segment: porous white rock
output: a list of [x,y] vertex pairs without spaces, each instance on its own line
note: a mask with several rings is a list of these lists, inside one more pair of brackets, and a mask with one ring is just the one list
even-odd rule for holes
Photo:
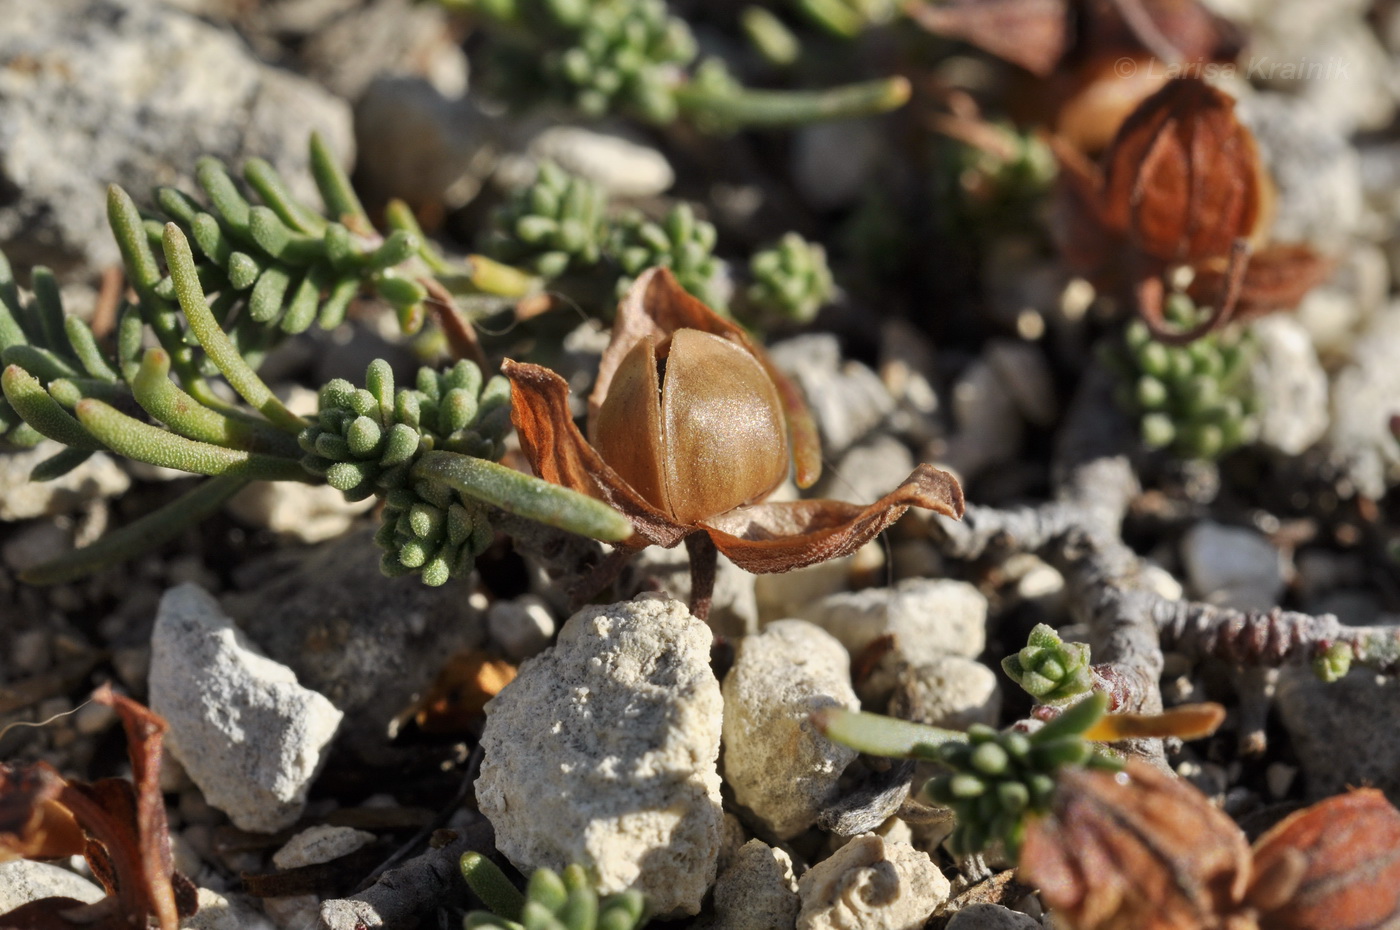
[[643,892],[656,915],[696,914],[715,875],[723,829],[717,765],[721,720],[721,692],[708,664],[712,632],[679,602],[663,595],[643,594],[630,601],[582,610],[564,625],[554,646],[522,664],[517,678],[487,705],[481,774],[476,783],[478,807],[494,826],[498,848],[523,872],[544,866],[559,871],[572,862],[583,866],[601,895],[632,888]]
[[1214,604],[1244,610],[1266,610],[1276,607],[1285,585],[1283,556],[1263,535],[1253,529],[1227,526],[1209,521],[1200,521],[1182,539],[1182,558],[1195,596]]
[[943,655],[916,666],[902,666],[894,676],[891,712],[902,718],[954,730],[965,730],[974,723],[995,725],[999,717],[1001,705],[1001,693],[996,674],[991,668],[975,660],[961,656]]
[[512,599],[495,601],[487,611],[486,619],[491,640],[507,657],[519,661],[534,655],[546,646],[557,628],[554,617],[544,599],[527,593]]
[[837,640],[819,628],[802,620],[781,620],[739,643],[733,665],[724,680],[724,777],[739,804],[748,807],[772,835],[787,840],[814,824],[820,811],[836,798],[840,775],[858,753],[824,738],[809,721],[812,712],[829,707],[860,708],[850,682],[848,655]]
[[865,834],[851,841],[806,872],[797,883],[801,904],[796,930],[918,930],[950,894],[950,884],[928,855],[902,842],[888,842],[874,834]]
[[1336,375],[1332,387],[1332,416],[1327,436],[1332,452],[1360,493],[1375,498],[1383,496],[1388,486],[1400,479],[1400,444],[1389,430],[1389,417],[1397,412],[1397,401],[1400,397],[1400,365],[1395,364],[1400,355],[1400,304],[1392,304],[1373,319],[1357,339],[1348,365]]
[[275,925],[260,913],[240,896],[232,895],[228,897],[206,888],[199,888],[197,894],[198,912],[181,923],[182,930],[276,930]]
[[716,880],[713,896],[713,913],[703,925],[706,930],[792,930],[799,910],[799,902],[792,861],[785,851],[770,846],[754,838],[740,848],[733,863]]
[[314,544],[342,535],[354,525],[356,519],[374,506],[375,498],[352,502],[346,501],[342,493],[328,485],[308,485],[295,482],[255,482],[234,496],[228,503],[228,508],[237,518],[253,525],[267,528],[280,535],[303,543]]
[[832,633],[854,656],[880,636],[894,635],[907,661],[918,663],[946,653],[974,658],[985,649],[988,601],[975,587],[965,582],[946,579],[911,578],[891,587],[833,594],[803,606],[796,614]]
[[[612,197],[629,198],[655,197],[669,189],[675,181],[674,171],[664,155],[656,149],[616,133],[576,126],[551,126],[532,138],[525,148],[529,159],[536,163],[546,160],[552,161],[565,171],[595,181]],[[534,166],[529,165],[529,176],[533,178]],[[507,165],[503,164],[500,171],[506,171]]]
[[300,686],[292,670],[265,657],[231,622],[211,595],[191,583],[168,590],[162,598],[153,631],[149,690],[150,706],[170,723],[167,745],[212,805],[224,811],[239,829],[271,833],[293,824],[304,809],[306,791],[317,772],[343,715],[324,696]]
[[1297,455],[1319,440],[1326,431],[1330,419],[1328,401],[1328,380],[1308,332],[1299,322],[1287,315],[1277,314],[1259,320],[1251,329],[1258,349],[1251,373],[1258,402],[1259,442],[1287,455]]
[[1040,930],[1041,923],[1029,915],[997,904],[983,903],[967,906],[954,915],[947,925],[946,930]]
[[987,469],[1014,459],[1018,455],[1024,439],[1024,424],[1017,399],[996,368],[987,360],[979,359],[968,366],[953,386],[950,406],[956,428],[938,459],[966,482]]
[[[717,557],[711,609],[706,621],[716,634],[731,639],[737,639],[757,631],[758,619],[755,589],[757,576],[740,568],[721,553]],[[646,591],[660,591],[688,604],[691,591],[691,578],[689,553],[682,545],[667,550],[655,545],[642,550],[629,562],[618,582],[618,590],[625,596]]]
[[92,881],[64,868],[47,863],[21,859],[0,863],[0,914],[4,914],[27,903],[47,897],[67,897],[87,903],[99,901],[106,896],[103,890]]
[[273,865],[280,869],[290,869],[329,862],[362,848],[375,840],[374,834],[349,827],[320,824],[297,833],[272,855]]
[[834,336],[827,334],[807,334],[782,341],[771,347],[770,354],[775,364],[797,382],[804,394],[818,427],[824,452],[829,456],[837,456],[881,424],[895,408],[895,400],[876,373],[858,361],[842,361],[839,343]]
[[0,522],[13,522],[40,517],[71,513],[84,507],[94,500],[116,497],[126,492],[130,486],[130,479],[110,457],[98,452],[69,472],[51,481],[31,482],[29,476],[34,467],[64,449],[63,445],[53,440],[45,440],[31,449],[0,453]]

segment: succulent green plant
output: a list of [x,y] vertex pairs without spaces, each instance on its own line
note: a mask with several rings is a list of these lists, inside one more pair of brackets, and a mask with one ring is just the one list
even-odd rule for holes
[[581,865],[571,865],[560,875],[545,867],[534,871],[523,895],[490,859],[476,852],[467,852],[460,861],[461,872],[474,893],[491,911],[471,911],[464,920],[464,930],[480,927],[497,927],[509,930],[637,930],[646,925],[643,896],[637,891],[626,891],[600,900]]
[[[1117,401],[1125,411],[1138,417],[1142,441],[1150,448],[1165,449],[1186,458],[1214,459],[1251,440],[1258,429],[1254,414],[1255,401],[1249,372],[1252,344],[1245,334],[1231,330],[1213,332],[1185,346],[1172,346],[1154,340],[1145,324],[1135,319],[1126,326],[1121,347],[1105,353],[1106,360],[1118,378]],[[1168,322],[1176,327],[1188,328],[1198,316],[1195,306],[1183,293],[1170,296],[1165,306]]]
[[649,267],[662,266],[669,267],[682,287],[712,308],[722,309],[728,305],[728,264],[713,254],[717,236],[714,225],[697,217],[689,203],[682,202],[673,206],[660,222],[650,220],[637,211],[626,211],[613,222],[609,236],[609,251],[621,269],[622,275],[616,286],[619,298],[628,289],[636,276]]
[[829,708],[813,716],[819,728],[832,740],[869,754],[935,762],[947,769],[924,784],[921,796],[953,810],[957,822],[948,844],[956,855],[971,855],[1000,840],[1014,857],[1024,837],[1028,817],[1047,812],[1059,770],[1072,765],[1117,770],[1122,761],[1097,749],[1083,735],[1105,715],[1108,696],[1096,692],[1072,705],[1036,731],[1027,733],[1013,727],[1001,731],[979,724],[962,733],[863,712]]
[[567,271],[591,268],[601,260],[605,236],[607,197],[601,186],[588,179],[567,173],[551,162],[540,163],[537,177],[531,184],[516,191],[495,211],[484,248],[487,253],[504,261],[528,267],[545,278],[556,278]]
[[810,322],[823,305],[831,300],[835,292],[834,280],[827,264],[825,250],[821,245],[810,242],[796,233],[788,232],[773,246],[753,254],[749,266],[751,282],[745,293],[748,305],[746,316],[753,315],[761,319],[770,319],[799,324]]
[[726,75],[721,62],[710,58],[691,72],[699,50],[687,22],[671,14],[664,0],[439,0],[447,8],[481,14],[490,37],[483,60],[484,79],[501,97],[518,106],[553,102],[592,117],[621,113],[661,126],[685,118],[706,131],[730,131],[747,126],[783,126],[883,112],[902,105],[910,96],[907,79],[894,77],[817,91],[776,91],[748,89]]
[[1091,690],[1090,647],[1084,643],[1065,643],[1053,628],[1045,624],[1037,624],[1029,634],[1027,645],[1014,654],[1003,659],[1001,665],[1008,676],[1032,696],[1043,703],[1058,705],[1076,699]]

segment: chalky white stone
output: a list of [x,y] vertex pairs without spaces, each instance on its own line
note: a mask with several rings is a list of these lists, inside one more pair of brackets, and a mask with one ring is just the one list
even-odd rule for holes
[[866,834],[852,840],[804,874],[797,885],[801,904],[796,930],[918,930],[950,894],[950,884],[928,855],[903,842],[889,842],[874,834]]

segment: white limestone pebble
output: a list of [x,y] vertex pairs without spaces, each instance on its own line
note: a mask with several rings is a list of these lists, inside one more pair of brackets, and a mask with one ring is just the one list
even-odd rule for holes
[[797,883],[801,906],[796,925],[797,930],[918,930],[950,894],[950,884],[928,855],[903,842],[889,842],[874,834],[865,834],[852,840],[806,872]]
[[733,863],[718,877],[713,894],[713,913],[704,926],[708,930],[792,930],[800,907],[792,860],[784,850],[768,846],[760,840],[753,838],[740,848]]
[[320,824],[299,832],[286,842],[272,857],[273,864],[280,869],[290,869],[329,862],[349,854],[373,842],[375,838],[373,833],[348,827]]
[[724,775],[738,802],[750,809],[774,837],[785,840],[807,829],[837,796],[839,777],[858,753],[824,738],[809,720],[812,712],[829,707],[860,708],[849,679],[849,657],[836,638],[803,620],[784,620],[768,625],[760,634],[744,639],[737,647],[735,662],[724,680]]
[[212,806],[224,811],[237,828],[254,832],[274,832],[295,823],[304,808],[306,791],[319,769],[343,715],[322,695],[299,686],[292,670],[265,657],[225,616],[214,598],[196,585],[184,584],[168,590],[162,598],[153,633],[149,693],[151,707],[170,723],[167,745]]
[[30,902],[48,897],[69,897],[89,904],[103,899],[106,893],[92,881],[66,869],[47,863],[20,859],[0,863],[0,914],[4,914]]
[[1264,535],[1250,528],[1228,526],[1208,521],[1200,521],[1182,539],[1182,557],[1191,586],[1197,596],[1213,604],[1244,610],[1267,610],[1277,606],[1285,588],[1284,562],[1280,552]]
[[856,655],[874,640],[885,635],[894,635],[905,658],[917,664],[943,654],[976,657],[984,650],[986,637],[987,600],[975,587],[965,582],[946,579],[910,578],[893,587],[833,594],[802,607],[796,615],[821,627],[838,639],[852,655]]
[[559,871],[574,862],[584,867],[601,895],[639,889],[656,916],[695,915],[715,877],[722,836],[722,812],[717,769],[721,721],[721,692],[708,663],[712,634],[682,603],[663,595],[643,594],[627,602],[585,609],[565,623],[554,646],[522,664],[517,678],[489,703],[482,741],[484,757],[476,788],[479,808],[494,826],[498,848],[524,873],[543,866]]
[[526,594],[509,600],[498,600],[489,607],[486,617],[491,641],[509,658],[519,661],[534,655],[546,646],[556,630],[555,619],[545,601],[536,595]]
[[996,674],[992,669],[975,660],[953,655],[944,655],[917,666],[903,666],[896,674],[891,710],[896,716],[948,729],[965,730],[974,723],[995,725],[1000,714],[1001,694]]

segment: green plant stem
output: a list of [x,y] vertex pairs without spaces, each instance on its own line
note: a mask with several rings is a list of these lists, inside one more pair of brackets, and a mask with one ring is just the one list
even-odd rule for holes
[[326,205],[336,220],[358,231],[371,227],[367,215],[358,197],[334,155],[318,132],[312,132],[310,140],[310,166],[313,177]]
[[875,714],[833,707],[816,711],[812,716],[813,722],[829,739],[868,754],[896,758],[937,759],[936,748],[946,743],[967,741],[967,734]]
[[715,90],[694,83],[678,86],[673,93],[683,114],[701,121],[733,129],[747,127],[781,127],[878,114],[898,108],[910,98],[910,85],[907,79],[897,76],[888,78],[814,91],[771,91],[742,88]]
[[537,293],[542,287],[540,279],[515,267],[475,254],[466,257],[467,266],[464,273],[440,275],[439,280],[454,293],[481,293],[510,298],[521,298]]
[[39,380],[17,365],[9,365],[0,379],[5,398],[26,423],[43,435],[72,448],[88,452],[104,450],[104,446],[62,407],[44,388]]
[[307,426],[307,422],[289,411],[247,363],[224,331],[218,326],[199,283],[190,246],[181,230],[173,222],[165,225],[163,243],[167,262],[181,308],[201,345],[240,396],[282,430],[294,434]]
[[525,897],[509,880],[499,867],[482,854],[472,851],[464,854],[459,862],[462,875],[473,892],[494,914],[507,920],[518,921],[525,903]]
[[139,404],[153,417],[185,437],[221,446],[294,458],[301,454],[296,441],[285,433],[233,418],[203,406],[182,390],[169,378],[170,362],[168,353],[158,347],[146,350],[141,364],[131,382],[132,393]]
[[452,452],[430,451],[421,456],[410,472],[414,479],[439,481],[462,493],[516,515],[575,533],[610,542],[619,542],[632,535],[632,524],[620,513],[603,503],[563,487],[545,482],[493,462]]
[[308,481],[309,477],[296,460],[235,450],[189,439],[135,419],[100,401],[85,398],[76,408],[77,418],[89,432],[113,451],[132,459],[192,473],[214,476],[235,475],[251,479]]
[[227,475],[201,482],[196,488],[164,506],[106,535],[92,544],[20,573],[20,580],[31,585],[49,585],[67,583],[105,567],[143,554],[175,537],[185,530],[212,515],[231,497],[249,483],[247,476]]

